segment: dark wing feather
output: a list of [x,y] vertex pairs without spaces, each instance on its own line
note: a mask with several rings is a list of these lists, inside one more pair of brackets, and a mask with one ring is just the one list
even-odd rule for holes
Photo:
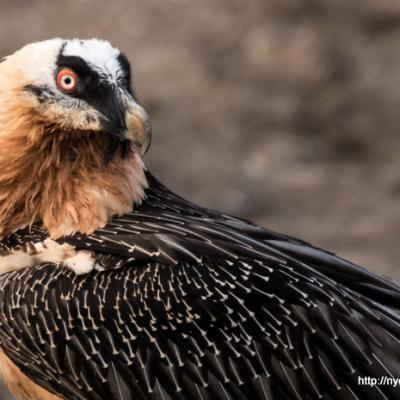
[[[398,399],[400,389],[388,385],[371,387],[358,384],[358,377],[400,377],[400,289],[396,284],[305,243],[255,226],[245,221],[194,206],[170,192],[151,177],[147,201],[136,211],[112,221],[103,229],[89,236],[77,235],[61,240],[82,249],[92,250],[98,261],[107,271],[78,276],[60,266],[44,265],[0,276],[0,345],[9,357],[30,377],[49,390],[67,399],[210,399],[214,400],[231,399]],[[38,224],[32,236],[26,229],[3,243],[4,248],[16,248],[44,238],[46,234]]]

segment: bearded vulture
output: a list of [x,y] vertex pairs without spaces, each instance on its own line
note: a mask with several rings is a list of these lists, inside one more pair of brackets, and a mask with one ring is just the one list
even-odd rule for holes
[[306,243],[255,225],[244,220],[194,205],[167,189],[145,167],[141,159],[150,145],[151,127],[146,111],[140,106],[131,85],[130,65],[125,55],[104,40],[54,39],[28,45],[0,62],[0,372],[17,399],[120,400],[314,400],[389,400],[400,399],[400,285]]

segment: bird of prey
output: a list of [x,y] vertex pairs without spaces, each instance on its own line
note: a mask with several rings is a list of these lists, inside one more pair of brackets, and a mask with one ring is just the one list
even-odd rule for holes
[[0,372],[17,399],[126,400],[289,400],[316,399],[389,400],[400,399],[400,287],[393,282],[302,241],[263,228],[241,219],[197,206],[170,191],[146,169],[141,159],[150,145],[150,120],[132,90],[130,66],[126,57],[106,41],[55,39],[28,45],[0,63],[0,346]]

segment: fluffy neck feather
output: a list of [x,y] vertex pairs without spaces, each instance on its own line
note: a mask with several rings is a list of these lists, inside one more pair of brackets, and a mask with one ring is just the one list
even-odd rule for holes
[[[117,151],[111,161],[104,163],[104,154],[109,138],[104,134],[93,132],[61,132],[57,129],[45,125],[38,115],[18,103],[18,107],[2,108],[0,118],[0,238],[41,219],[53,238],[80,232],[87,234],[105,225],[112,215],[126,213],[132,210],[134,203],[140,203],[144,196],[144,191],[147,186],[143,163],[137,154],[132,153],[124,157]],[[9,105],[3,102],[3,107]]]

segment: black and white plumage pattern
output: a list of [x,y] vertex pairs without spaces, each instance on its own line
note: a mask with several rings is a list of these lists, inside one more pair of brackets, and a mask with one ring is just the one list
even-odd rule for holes
[[[241,220],[192,205],[169,191],[149,175],[150,186],[144,204],[128,215],[114,219],[104,228],[89,236],[77,235],[60,240],[81,249],[92,250],[98,262],[106,271],[80,276],[61,266],[45,264],[0,276],[0,346],[13,362],[34,381],[63,398],[84,400],[183,399],[214,400],[275,399],[399,399],[400,387],[358,385],[358,376],[400,377],[400,288],[394,283],[298,240],[274,233]],[[47,234],[39,224],[17,233],[2,243],[3,250],[19,248],[44,239]]]

